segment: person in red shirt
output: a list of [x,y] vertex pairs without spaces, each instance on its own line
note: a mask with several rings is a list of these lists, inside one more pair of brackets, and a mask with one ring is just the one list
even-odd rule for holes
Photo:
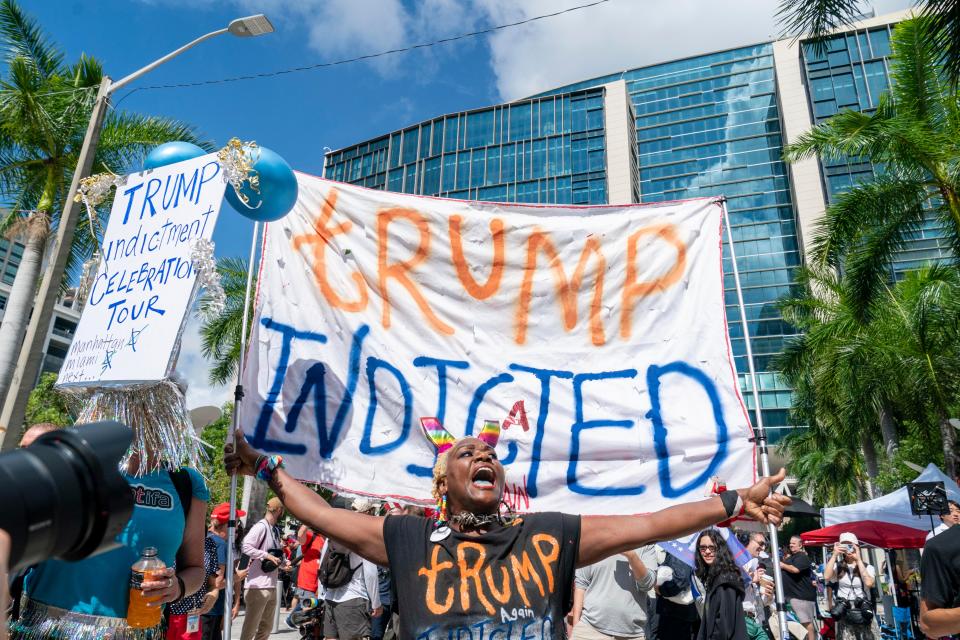
[[300,545],[301,555],[297,575],[297,582],[290,613],[286,620],[287,627],[296,628],[292,620],[293,614],[301,610],[304,598],[317,598],[319,560],[325,538],[305,525],[299,528],[297,539]]

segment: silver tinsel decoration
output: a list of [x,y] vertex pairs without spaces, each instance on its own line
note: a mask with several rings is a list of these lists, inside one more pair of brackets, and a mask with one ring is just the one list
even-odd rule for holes
[[133,428],[133,443],[121,462],[121,468],[125,468],[132,455],[137,456],[140,462],[137,475],[144,475],[163,468],[198,467],[203,454],[201,444],[195,433],[192,422],[186,407],[184,394],[176,383],[170,380],[165,380],[158,383],[111,388],[98,388],[86,399],[76,420],[78,424],[108,420],[114,420]]
[[125,184],[127,178],[110,173],[102,173],[91,176],[82,179],[74,198],[75,202],[82,202],[86,208],[92,235],[96,235],[93,228],[98,219],[95,208],[105,201],[109,195],[111,188]]
[[162,640],[165,634],[162,625],[146,629],[133,629],[128,626],[126,619],[82,614],[69,611],[25,598],[19,620],[10,623],[10,640],[43,640],[58,639],[81,640]]
[[208,239],[200,238],[193,244],[191,258],[197,273],[197,283],[205,289],[206,299],[201,309],[201,314],[206,320],[220,315],[226,307],[226,295],[224,291],[214,255],[215,244]]
[[255,209],[261,207],[262,201],[255,206],[250,205],[250,198],[242,190],[244,183],[248,183],[251,191],[260,194],[259,174],[253,167],[259,159],[260,153],[258,145],[254,141],[242,142],[237,138],[233,138],[217,153],[223,172],[224,180],[232,186],[241,202],[250,209]]
[[101,258],[99,250],[94,252],[93,256],[84,262],[77,287],[76,299],[80,307],[84,305],[88,294],[91,290],[99,269]]
[[109,194],[111,188],[124,184],[126,180],[123,176],[118,176],[111,173],[103,173],[90,176],[82,179],[75,197],[75,202],[83,202],[89,211],[104,202]]

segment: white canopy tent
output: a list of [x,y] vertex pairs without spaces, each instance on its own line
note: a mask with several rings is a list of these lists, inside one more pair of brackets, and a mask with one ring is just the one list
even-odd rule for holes
[[[905,486],[884,496],[855,504],[837,507],[824,508],[824,526],[856,521],[873,520],[903,525],[917,529],[930,530],[930,516],[914,516],[911,512],[907,486]],[[949,498],[960,503],[960,486],[931,462],[914,481],[919,482],[943,482]],[[935,516],[934,521],[939,526],[939,520]]]

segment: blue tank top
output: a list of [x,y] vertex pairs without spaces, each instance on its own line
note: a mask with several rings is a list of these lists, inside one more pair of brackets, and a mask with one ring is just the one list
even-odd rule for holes
[[[60,608],[84,614],[122,618],[126,617],[131,566],[136,562],[144,548],[151,546],[157,548],[159,558],[168,566],[174,566],[177,552],[181,545],[185,526],[184,511],[169,472],[162,470],[139,478],[124,474],[134,494],[135,506],[130,520],[116,539],[121,546],[110,551],[75,562],[49,560],[33,568],[25,578],[24,591],[31,599]],[[191,478],[193,498],[209,501],[209,493],[202,476],[193,469],[187,469]]]

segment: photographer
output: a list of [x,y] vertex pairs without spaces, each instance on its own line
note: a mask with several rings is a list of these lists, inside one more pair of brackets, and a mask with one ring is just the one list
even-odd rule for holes
[[876,571],[872,565],[864,564],[860,556],[859,542],[855,534],[847,531],[840,535],[839,542],[834,545],[833,554],[826,564],[824,571],[824,580],[829,583],[834,583],[834,605],[831,613],[836,625],[836,640],[875,640],[875,634],[872,623],[874,615],[870,592],[875,582]]

